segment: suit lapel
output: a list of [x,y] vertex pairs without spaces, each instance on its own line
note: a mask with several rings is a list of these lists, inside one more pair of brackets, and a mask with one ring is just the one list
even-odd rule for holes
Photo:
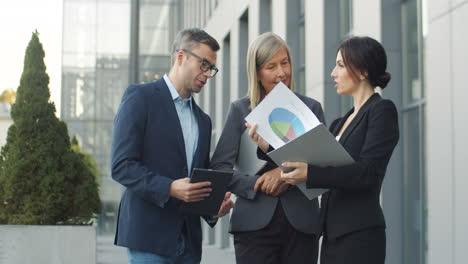
[[203,121],[201,115],[201,110],[195,102],[194,98],[192,96],[192,101],[193,111],[196,121],[198,125],[199,134],[197,142],[197,147],[194,153],[194,156],[192,160],[192,168],[194,168],[194,166],[198,164],[198,160],[200,156],[199,152],[200,152],[203,143],[204,136],[206,132],[207,128],[203,123]]
[[[377,93],[376,93],[370,97],[364,104],[361,108],[356,116],[351,122],[346,129],[340,138],[339,143],[344,144],[349,136],[356,127],[361,121],[365,114],[369,109],[369,108],[375,100],[379,100],[377,99],[381,96]],[[343,118],[340,123],[342,122],[344,123],[354,109],[354,108],[349,112],[347,113],[346,118]],[[343,124],[342,123],[339,127],[341,128]]]
[[346,115],[342,117],[334,127],[332,131],[331,131],[334,136],[336,137],[344,124],[347,119],[352,112],[353,112],[354,108],[352,108]]
[[162,103],[164,104],[163,108],[168,109],[169,116],[167,117],[168,123],[167,121],[166,126],[168,127],[164,128],[174,132],[177,143],[177,149],[180,153],[183,158],[184,156],[185,163],[187,163],[187,159],[185,151],[185,146],[183,134],[176,108],[172,96],[166,83],[163,77],[159,79],[161,89],[161,93],[163,97]]

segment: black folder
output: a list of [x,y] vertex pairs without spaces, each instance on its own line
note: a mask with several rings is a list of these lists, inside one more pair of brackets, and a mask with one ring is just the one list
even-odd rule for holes
[[203,200],[198,202],[183,202],[180,208],[182,212],[192,214],[210,216],[214,216],[218,214],[221,205],[227,190],[227,186],[232,177],[233,173],[232,171],[225,171],[205,169],[193,168],[192,174],[190,182],[193,183],[208,181],[210,181],[212,190],[209,196]]

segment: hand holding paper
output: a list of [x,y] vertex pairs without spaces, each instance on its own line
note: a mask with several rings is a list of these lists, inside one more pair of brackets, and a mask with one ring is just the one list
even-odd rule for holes
[[319,120],[307,106],[286,86],[281,81],[252,111],[245,119],[250,125],[257,125],[257,133],[274,148],[277,149],[320,124]]
[[256,124],[254,125],[253,126],[248,123],[245,123],[245,125],[249,130],[249,135],[253,142],[258,146],[259,146],[262,151],[266,153],[268,151],[269,145],[257,132],[257,126]]

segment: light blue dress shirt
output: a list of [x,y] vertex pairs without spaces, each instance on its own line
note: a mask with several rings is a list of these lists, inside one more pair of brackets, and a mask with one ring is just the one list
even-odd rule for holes
[[188,177],[190,177],[191,173],[193,157],[197,148],[198,144],[199,133],[198,124],[195,116],[193,111],[192,96],[187,99],[182,99],[177,91],[166,74],[165,74],[163,78],[168,86],[173,99],[183,133],[185,149],[187,164],[188,171],[189,173]]

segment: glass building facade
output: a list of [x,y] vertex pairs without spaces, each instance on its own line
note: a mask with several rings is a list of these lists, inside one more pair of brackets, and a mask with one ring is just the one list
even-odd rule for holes
[[129,60],[130,4],[128,0],[65,0],[63,4],[63,51],[62,74],[61,117],[67,124],[70,136],[76,136],[85,151],[90,153],[96,158],[100,173],[100,191],[102,203],[102,212],[98,220],[100,233],[115,232],[115,217],[121,188],[110,179],[110,151],[113,119],[123,92],[128,83]]
[[70,136],[76,136],[85,151],[92,154],[96,158],[100,172],[100,191],[102,203],[102,211],[98,219],[98,234],[113,234],[115,230],[116,218],[122,187],[110,178],[110,161],[113,121],[124,91],[129,84],[153,81],[169,71],[170,61],[170,46],[178,29],[178,1],[174,0],[63,0],[63,51],[62,74],[61,118],[67,123]]

